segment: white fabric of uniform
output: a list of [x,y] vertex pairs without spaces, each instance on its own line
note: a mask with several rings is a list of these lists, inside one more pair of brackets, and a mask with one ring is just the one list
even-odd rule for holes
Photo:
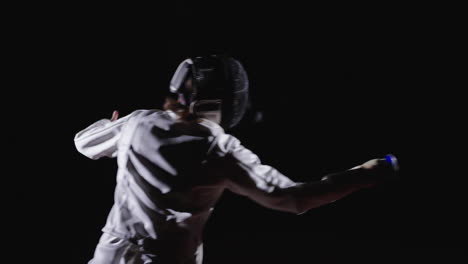
[[299,202],[300,197],[304,197],[302,184],[294,182],[270,166],[262,165],[257,155],[243,146],[237,138],[228,134],[217,124],[205,119],[191,122],[179,120],[174,112],[157,110],[138,110],[113,122],[107,119],[100,120],[75,135],[75,144],[78,151],[89,158],[117,157],[118,168],[114,202],[93,259],[90,263],[102,264],[111,263],[202,263],[202,234],[204,226],[222,192],[226,189],[248,197],[262,205],[274,209],[299,214],[312,207]]

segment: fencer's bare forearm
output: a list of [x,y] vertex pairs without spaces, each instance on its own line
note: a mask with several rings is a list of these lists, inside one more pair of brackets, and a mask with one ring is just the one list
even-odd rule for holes
[[371,186],[374,184],[368,179],[370,179],[368,170],[358,168],[328,175],[324,177],[319,181],[302,184],[293,188],[296,190],[291,190],[295,199],[298,213],[302,213],[308,210],[328,204],[345,197],[354,192]]

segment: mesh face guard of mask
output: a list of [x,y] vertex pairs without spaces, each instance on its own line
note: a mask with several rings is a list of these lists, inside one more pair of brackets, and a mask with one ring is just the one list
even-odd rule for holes
[[[242,65],[236,60],[230,57],[212,55],[210,56],[191,58],[184,60],[177,68],[170,83],[170,92],[179,94],[179,98],[181,103],[189,107],[190,111],[198,116],[211,120],[219,124],[224,128],[231,128],[238,124],[244,115],[247,106],[248,98],[248,82],[247,75]],[[188,81],[192,82],[188,85]]]

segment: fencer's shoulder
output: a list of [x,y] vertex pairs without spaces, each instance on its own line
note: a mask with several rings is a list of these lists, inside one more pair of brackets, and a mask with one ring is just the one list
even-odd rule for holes
[[149,119],[154,119],[155,117],[159,117],[164,116],[169,114],[165,111],[157,109],[139,109],[134,111],[128,115],[130,123],[131,122],[136,122],[134,121],[140,122],[144,122]]
[[224,156],[228,154],[236,152],[243,147],[242,146],[242,145],[239,139],[238,139],[234,136],[230,134],[224,133],[220,134],[218,134],[214,139],[213,144],[210,151],[215,153],[219,156]]
[[241,146],[240,140],[230,134],[226,133],[224,129],[218,124],[214,122],[207,119],[200,119],[199,125],[205,129],[210,131],[210,134],[212,139],[212,144],[210,148],[210,152],[216,153],[220,156],[223,156],[231,152],[240,146]]
[[163,110],[155,109],[137,109],[139,110],[134,110],[133,112],[129,114],[132,117],[138,117],[148,116],[153,114],[160,115],[164,113],[164,111]]
[[201,118],[198,123],[200,126],[207,130],[208,130],[212,137],[213,136],[217,137],[224,134],[225,134],[225,132],[223,128],[218,124],[210,120]]

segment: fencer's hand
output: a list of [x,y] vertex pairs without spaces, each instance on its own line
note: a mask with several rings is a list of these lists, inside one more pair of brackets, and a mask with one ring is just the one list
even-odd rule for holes
[[[354,184],[358,184],[364,188],[371,187],[377,184],[386,182],[386,181],[398,179],[395,167],[388,163],[386,159],[372,159],[365,162],[358,166],[352,168],[346,171],[330,174],[323,177],[322,180],[328,181],[334,183]],[[395,157],[394,162],[395,164],[397,162]]]
[[371,179],[375,180],[376,183],[382,183],[387,181],[394,180],[398,179],[396,171],[398,170],[390,164],[384,159],[372,159],[356,167],[365,170],[370,178]]
[[369,169],[367,170],[376,169],[379,165],[379,160],[377,159],[374,159],[370,160],[366,162],[365,162],[359,166],[357,166],[363,169]]
[[113,121],[117,120],[119,116],[119,112],[116,110],[114,110],[112,114],[112,116],[110,120]]

